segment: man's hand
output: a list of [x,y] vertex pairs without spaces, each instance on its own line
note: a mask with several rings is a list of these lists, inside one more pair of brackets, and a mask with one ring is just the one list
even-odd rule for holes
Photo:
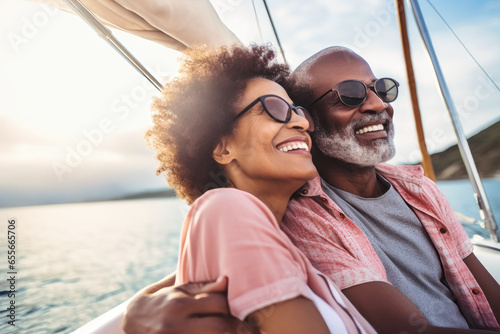
[[145,334],[150,333],[161,334],[182,333],[217,334],[226,333],[230,334],[237,333],[237,329],[243,325],[231,316],[228,309],[226,294],[227,279],[219,279],[215,282],[203,283],[188,283],[175,287],[171,286],[173,282],[172,275],[163,280],[142,290],[135,296],[129,305],[124,316],[122,327],[127,334]]

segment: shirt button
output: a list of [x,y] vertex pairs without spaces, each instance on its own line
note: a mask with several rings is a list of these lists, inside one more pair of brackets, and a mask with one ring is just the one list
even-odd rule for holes
[[441,229],[440,227],[440,232],[443,234],[447,232],[447,230],[446,229],[442,227]]
[[306,195],[308,192],[308,190],[307,189],[303,189],[301,192],[302,195]]
[[345,215],[342,213],[340,213],[340,217],[343,219],[345,219]]
[[473,287],[472,292],[474,295],[479,295],[481,292],[481,290],[477,288],[474,288]]
[[322,198],[322,202],[325,203],[329,202],[328,201],[326,198]]

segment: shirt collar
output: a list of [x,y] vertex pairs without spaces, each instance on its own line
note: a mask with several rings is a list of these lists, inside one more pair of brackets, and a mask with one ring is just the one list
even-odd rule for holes
[[299,189],[297,193],[301,196],[308,197],[319,196],[323,194],[324,193],[321,186],[321,179],[319,175],[316,175],[316,177],[309,181],[303,186]]
[[[410,183],[417,189],[421,188],[423,181],[423,175],[424,177],[423,169],[420,165],[414,166],[395,166],[387,164],[380,164],[376,166],[377,173],[378,172],[397,189],[404,183],[407,187]],[[309,181],[303,186],[298,191],[299,196],[309,197],[326,195],[322,189],[321,184],[321,179],[318,174],[316,177]]]

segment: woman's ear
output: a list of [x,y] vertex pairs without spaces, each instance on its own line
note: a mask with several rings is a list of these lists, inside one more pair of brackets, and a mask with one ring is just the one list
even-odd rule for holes
[[212,156],[216,162],[222,165],[226,165],[230,163],[234,158],[233,159],[232,149],[230,148],[229,141],[227,137],[222,137],[219,141],[219,143],[218,143],[213,151]]

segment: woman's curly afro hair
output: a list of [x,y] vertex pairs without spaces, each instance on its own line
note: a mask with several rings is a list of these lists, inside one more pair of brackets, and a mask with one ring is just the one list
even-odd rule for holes
[[252,45],[248,47],[234,45],[212,48],[203,46],[191,49],[184,53],[179,75],[164,86],[161,96],[154,101],[152,109],[153,127],[146,132],[146,139],[149,146],[156,151],[156,156],[160,163],[157,174],[164,172],[169,186],[175,189],[178,197],[185,200],[190,204],[207,190],[227,186],[227,179],[221,168],[212,157],[212,153],[222,136],[232,133],[231,121],[239,110],[235,110],[235,105],[242,96],[249,80],[259,77],[275,81],[284,85],[290,73],[288,66],[277,61],[275,52],[269,45]]

